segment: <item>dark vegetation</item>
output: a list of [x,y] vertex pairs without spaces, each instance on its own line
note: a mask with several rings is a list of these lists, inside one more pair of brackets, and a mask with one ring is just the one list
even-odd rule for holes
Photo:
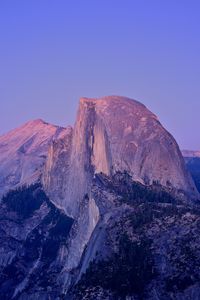
[[144,293],[145,287],[150,280],[154,278],[154,272],[153,265],[150,248],[151,244],[149,240],[144,238],[139,242],[131,241],[127,234],[125,233],[120,236],[118,252],[114,252],[112,256],[108,260],[96,261],[91,262],[89,267],[86,272],[82,277],[81,280],[76,287],[77,297],[81,299],[82,292],[88,287],[96,287],[100,286],[106,290],[111,290],[114,295],[125,299],[125,296],[135,294],[142,296]]
[[35,184],[28,187],[19,187],[18,189],[10,191],[7,195],[3,197],[2,202],[2,203],[6,205],[8,211],[12,211],[17,213],[19,217],[23,218],[24,219],[28,218],[33,214],[35,210],[39,209],[43,202],[48,200],[47,196],[45,194],[42,190],[40,185],[39,184]]
[[133,182],[131,176],[126,172],[118,172],[111,177],[108,177],[102,174],[96,175],[96,179],[98,184],[103,185],[111,192],[115,193],[119,196],[121,196],[121,203],[126,203],[130,205],[133,205],[145,202],[160,203],[178,204],[179,202],[167,189],[161,186],[158,182],[154,182],[154,185],[146,186],[138,182]]
[[151,203],[142,203],[144,204],[135,207],[135,212],[133,213],[131,212],[128,216],[128,220],[129,220],[134,231],[135,232],[140,233],[140,232],[145,230],[146,226],[149,226],[154,220],[159,219],[163,219],[170,216],[174,216],[175,215],[180,217],[184,213],[184,209],[178,209],[177,206],[173,205],[169,205],[164,207],[157,205],[159,204]]
[[177,249],[180,249],[180,257],[179,257],[175,259],[175,254],[174,256],[172,252],[171,254],[171,258],[170,258],[173,263],[177,268],[177,272],[171,276],[166,279],[166,290],[169,292],[183,291],[192,285],[197,284],[200,282],[200,262],[199,251],[191,246],[191,243],[195,244],[195,236],[192,231],[190,233],[180,240],[176,245]]

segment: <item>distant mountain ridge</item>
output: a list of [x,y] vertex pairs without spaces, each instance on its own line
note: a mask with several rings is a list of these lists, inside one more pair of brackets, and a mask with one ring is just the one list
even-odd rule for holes
[[199,157],[200,159],[200,151],[188,150],[182,150],[182,153],[183,157]]

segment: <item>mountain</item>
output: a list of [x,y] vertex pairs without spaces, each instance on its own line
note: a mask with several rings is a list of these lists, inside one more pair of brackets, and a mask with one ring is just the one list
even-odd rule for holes
[[[174,139],[162,126],[155,115],[148,110],[145,106],[137,101],[128,98],[116,96],[111,96],[98,99],[81,98],[76,121],[73,132],[69,139],[67,148],[66,150],[60,149],[61,153],[67,151],[66,159],[62,160],[62,168],[66,168],[66,174],[61,185],[64,191],[65,196],[61,198],[57,194],[54,200],[50,197],[51,200],[56,202],[64,208],[69,215],[76,216],[80,202],[84,195],[90,192],[92,179],[94,175],[101,172],[107,175],[111,175],[118,171],[126,171],[132,176],[133,180],[148,185],[150,185],[156,182],[166,187],[171,187],[177,190],[181,190],[191,196],[196,196],[196,189],[192,180],[185,167],[185,164],[178,146]],[[43,182],[48,195],[52,195],[57,188],[56,184],[48,183],[45,178],[54,177],[52,170],[59,160],[51,159],[55,156],[51,152]],[[56,157],[58,151],[55,147]]]
[[190,156],[190,158],[195,157],[200,157],[200,151],[186,150],[182,150],[182,154],[184,158],[185,157],[189,158]]
[[61,135],[63,135],[66,129],[49,124],[39,119],[27,123],[19,128],[15,129],[4,135],[0,137],[0,197],[8,191],[15,188],[20,185],[31,184],[38,181],[41,177],[43,166],[45,162],[49,146],[52,140],[57,139]]
[[2,198],[0,205],[0,229],[1,235],[0,258],[0,297],[5,299],[24,300],[35,299],[39,300],[56,299],[62,300],[97,299],[163,300],[167,299],[178,300],[186,299],[197,300],[200,293],[200,212],[199,195],[189,172],[187,171],[183,157],[175,140],[163,127],[155,115],[139,102],[125,97],[111,96],[98,99],[81,98],[74,128],[70,127],[62,128],[47,124],[40,120],[30,122],[0,138],[0,168],[2,176],[2,194],[8,191]]
[[182,153],[184,157],[186,165],[186,166],[188,170],[191,174],[194,181],[199,192],[200,192],[200,151],[197,151],[183,150]]
[[65,275],[65,282],[71,282],[71,274],[78,266],[85,249],[100,219],[100,212],[95,197],[92,196],[92,188],[96,174],[104,174],[108,176],[113,176],[118,171],[122,172],[126,171],[132,178],[132,180],[147,185],[160,185],[166,188],[172,192],[178,192],[181,196],[186,195],[186,197],[195,198],[199,197],[190,175],[186,169],[184,161],[178,146],[175,140],[162,126],[155,115],[148,110],[145,106],[137,101],[123,97],[115,96],[111,96],[98,99],[81,98],[74,129],[69,131],[66,139],[54,144],[50,149],[42,179],[43,184],[45,191],[52,202],[57,206],[65,210],[67,215],[75,219],[73,235],[69,249],[69,255],[66,261],[65,270],[68,270]]

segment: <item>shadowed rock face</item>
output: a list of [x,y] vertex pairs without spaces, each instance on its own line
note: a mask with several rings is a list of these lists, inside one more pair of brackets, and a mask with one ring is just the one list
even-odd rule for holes
[[13,189],[20,185],[31,184],[38,181],[40,179],[46,158],[49,146],[52,140],[57,138],[62,135],[65,129],[52,125],[46,123],[41,120],[35,120],[27,123],[21,127],[13,130],[6,134],[0,137],[0,197],[10,189]]
[[[68,253],[68,244],[70,230],[74,220],[65,215],[64,212],[55,207],[49,200],[39,185],[35,184],[27,188],[20,188],[17,190],[9,192],[3,199],[0,205],[0,265],[0,299],[10,300],[11,299],[56,299],[56,295],[61,294],[60,283],[56,281],[57,275],[61,272]],[[47,296],[47,289],[49,293]]]
[[191,174],[194,181],[199,192],[200,192],[200,151],[197,151],[183,150],[182,153],[184,157],[186,165],[187,168],[190,173]]
[[[65,199],[62,199],[62,205],[68,213],[74,217],[77,213],[79,203],[85,194],[90,192],[91,184],[92,179],[95,173],[103,173],[107,175],[111,175],[118,171],[126,171],[132,176],[133,180],[138,181],[146,185],[150,185],[156,182],[164,186],[172,187],[176,189],[181,190],[191,195],[196,195],[196,189],[192,180],[185,168],[185,164],[178,146],[174,139],[162,126],[155,115],[148,110],[144,105],[136,101],[123,97],[111,96],[98,99],[81,98],[77,117],[71,142],[70,154],[66,156],[66,160],[63,160],[62,166],[66,163],[69,167],[65,177],[65,181],[63,185]],[[47,189],[53,189],[51,184]]]
[[157,186],[148,187],[132,181],[127,174],[118,173],[111,177],[96,174],[92,190],[92,195],[98,205],[101,217],[94,231],[81,260],[78,277],[71,290],[66,296],[65,300],[100,299],[120,300],[125,299],[138,300],[142,299],[149,300],[181,300],[186,299],[195,300],[199,299],[200,291],[200,255],[199,238],[200,206],[186,203],[174,198],[161,186],[158,191]]

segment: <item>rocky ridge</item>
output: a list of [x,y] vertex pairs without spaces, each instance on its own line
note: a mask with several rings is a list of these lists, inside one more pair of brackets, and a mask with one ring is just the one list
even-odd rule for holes
[[15,129],[4,135],[0,136],[0,197],[11,189],[17,188],[19,186],[32,184],[40,180],[46,159],[49,146],[53,140],[58,138],[63,135],[66,129],[57,126],[51,125],[39,119],[37,120],[31,121],[16,129]]

